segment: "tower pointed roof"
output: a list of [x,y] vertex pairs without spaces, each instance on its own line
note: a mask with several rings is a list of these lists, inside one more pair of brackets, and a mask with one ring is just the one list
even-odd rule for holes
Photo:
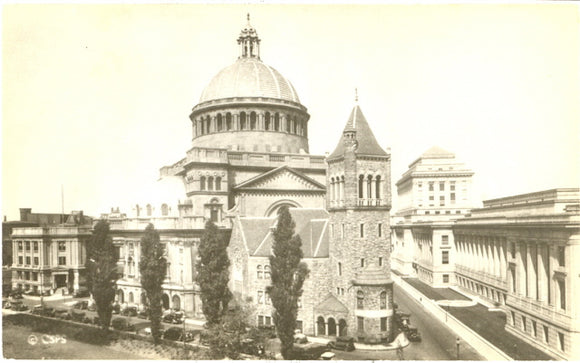
[[359,105],[357,103],[353,108],[343,131],[343,136],[332,154],[327,158],[330,159],[342,156],[345,152],[344,137],[344,133],[355,133],[354,137],[357,143],[357,147],[355,151],[356,155],[384,156],[388,156],[387,152],[381,148],[374,135]]

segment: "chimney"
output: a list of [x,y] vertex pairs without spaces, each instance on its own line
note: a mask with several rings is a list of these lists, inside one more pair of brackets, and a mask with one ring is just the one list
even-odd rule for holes
[[20,208],[20,221],[28,221],[28,218],[31,213],[31,208]]

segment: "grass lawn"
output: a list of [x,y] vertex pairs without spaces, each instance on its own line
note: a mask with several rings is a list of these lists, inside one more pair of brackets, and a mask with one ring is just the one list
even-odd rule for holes
[[470,307],[451,307],[449,310],[450,313],[485,339],[506,353],[515,360],[553,360],[553,358],[542,351],[536,348],[511,334],[504,329],[506,322],[506,318],[504,312],[490,312],[487,308],[480,304]]
[[403,278],[403,280],[412,286],[423,294],[430,299],[438,301],[439,300],[471,300],[463,295],[449,288],[434,288],[424,283],[417,278]]
[[39,340],[43,334],[34,332],[30,328],[16,325],[7,322],[3,322],[3,357],[9,359],[124,359],[143,359],[143,357],[127,352],[119,351],[111,349],[106,346],[100,346],[83,343],[67,339],[66,343],[48,344],[44,344],[40,341],[34,345],[30,345],[27,341],[29,335],[34,334]]

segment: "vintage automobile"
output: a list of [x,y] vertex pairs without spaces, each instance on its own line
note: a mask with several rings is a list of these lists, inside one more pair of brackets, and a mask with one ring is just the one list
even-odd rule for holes
[[112,313],[115,314],[120,314],[121,308],[120,304],[116,303],[114,304],[113,305],[113,309]]
[[337,337],[335,341],[332,341],[327,344],[328,348],[333,349],[347,351],[351,351],[355,350],[354,342],[354,338],[352,337],[344,336],[342,337]]
[[171,312],[163,316],[163,322],[175,324],[182,324],[184,321],[184,316],[183,312],[179,311],[175,312]]
[[23,302],[18,300],[10,303],[11,305],[11,309],[15,311],[24,311],[28,310],[28,307],[22,303]]
[[149,317],[149,309],[150,308],[146,307],[137,312],[137,317],[143,319],[148,319]]
[[421,342],[422,340],[421,335],[420,333],[416,327],[408,326],[408,328],[405,332],[407,339],[412,342]]
[[121,310],[121,315],[126,316],[132,317],[136,317],[138,314],[137,307],[133,306],[128,306]]
[[185,339],[185,342],[193,341],[195,335],[193,331],[185,331],[181,328],[175,327],[171,327],[164,332],[163,337],[164,339],[176,341],[184,341]]
[[315,360],[319,359],[321,355],[330,349],[325,345],[320,344],[316,343],[308,343],[303,345],[294,345],[292,351],[292,360]]
[[88,301],[77,301],[73,306],[73,308],[83,310],[87,310],[89,305]]
[[55,315],[55,309],[50,307],[40,305],[36,305],[31,309],[31,313],[37,315],[50,317],[54,317]]

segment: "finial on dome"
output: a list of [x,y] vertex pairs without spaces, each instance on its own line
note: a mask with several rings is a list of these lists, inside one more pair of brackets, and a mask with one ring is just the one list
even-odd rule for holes
[[356,87],[355,90],[355,103],[358,103],[358,91]]
[[260,59],[259,46],[260,40],[255,29],[251,26],[250,21],[250,15],[251,14],[247,13],[247,26],[241,31],[240,35],[237,40],[237,41],[240,46],[240,58],[256,58]]

